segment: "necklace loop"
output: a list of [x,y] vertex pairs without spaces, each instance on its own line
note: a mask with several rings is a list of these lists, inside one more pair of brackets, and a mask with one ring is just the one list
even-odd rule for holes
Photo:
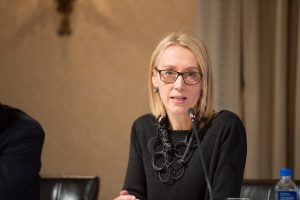
[[184,174],[186,165],[193,153],[193,150],[196,146],[195,142],[193,142],[193,136],[191,131],[185,136],[184,140],[180,141],[173,145],[172,145],[170,137],[168,127],[169,129],[169,122],[167,117],[164,117],[156,122],[157,131],[157,135],[148,141],[148,149],[152,156],[152,166],[154,170],[158,172],[158,176],[161,181],[167,184],[173,184],[181,178]]

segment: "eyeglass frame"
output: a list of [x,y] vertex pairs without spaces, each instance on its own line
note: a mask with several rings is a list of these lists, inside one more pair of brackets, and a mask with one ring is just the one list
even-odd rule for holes
[[[179,76],[181,76],[185,84],[190,85],[195,85],[201,82],[201,81],[203,74],[200,72],[193,72],[192,70],[193,73],[200,74],[200,77],[198,82],[194,83],[190,84],[192,83],[187,83],[184,77],[184,74],[191,73],[191,71],[187,72],[179,72],[172,70],[160,70],[156,68],[158,67],[153,68],[159,73],[159,76],[161,80],[162,81],[166,83],[175,83]],[[164,71],[169,71],[176,72],[177,74],[176,78],[173,82],[169,82],[162,79],[161,72],[163,72]]]

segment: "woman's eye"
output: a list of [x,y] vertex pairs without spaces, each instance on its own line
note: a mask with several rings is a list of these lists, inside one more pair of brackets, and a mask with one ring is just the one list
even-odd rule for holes
[[187,72],[187,75],[190,77],[197,77],[198,73],[194,72]]
[[176,73],[173,71],[171,71],[167,70],[166,72],[165,70],[165,75],[170,76],[174,76]]

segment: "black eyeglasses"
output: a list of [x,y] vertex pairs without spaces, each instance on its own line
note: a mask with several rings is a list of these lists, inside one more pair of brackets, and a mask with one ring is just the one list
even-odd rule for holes
[[197,84],[200,82],[202,75],[202,73],[198,72],[191,71],[185,72],[179,72],[168,69],[169,70],[160,70],[155,67],[155,70],[159,73],[160,77],[161,80],[167,83],[174,83],[180,75],[183,79],[186,84],[192,85]]

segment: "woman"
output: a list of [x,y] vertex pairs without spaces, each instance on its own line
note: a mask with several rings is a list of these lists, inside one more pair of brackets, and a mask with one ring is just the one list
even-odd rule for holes
[[129,159],[127,172],[123,189],[115,200],[138,199],[159,200],[164,199],[177,200],[201,200],[210,198],[204,172],[200,160],[197,144],[192,131],[192,123],[187,112],[188,108],[192,108],[196,116],[198,129],[205,166],[212,191],[213,199],[224,199],[228,197],[239,197],[243,176],[246,157],[246,136],[244,127],[238,116],[229,111],[214,112],[212,105],[212,80],[208,54],[207,50],[202,42],[196,38],[182,33],[172,33],[163,39],[152,54],[149,73],[149,94],[152,113],[140,117],[134,122],[132,129]]

